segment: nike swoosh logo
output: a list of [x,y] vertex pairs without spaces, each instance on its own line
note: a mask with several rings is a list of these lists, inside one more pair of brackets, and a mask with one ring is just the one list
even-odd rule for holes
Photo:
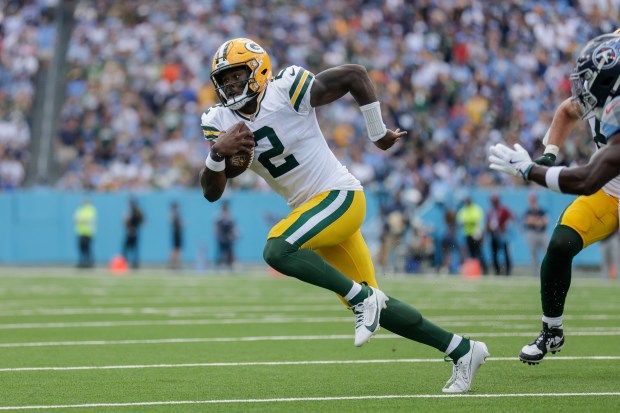
[[373,293],[375,302],[375,310],[373,320],[374,321],[370,324],[366,324],[365,326],[369,331],[373,332],[377,329],[378,325],[379,314],[381,310],[377,297],[377,293]]
[[295,76],[295,69],[293,68],[291,68],[291,76]]
[[517,161],[516,161],[510,160],[509,163],[511,164],[515,164],[519,162]]
[[605,113],[606,114],[610,114],[612,109],[618,104],[618,101],[615,101],[612,105],[606,108]]

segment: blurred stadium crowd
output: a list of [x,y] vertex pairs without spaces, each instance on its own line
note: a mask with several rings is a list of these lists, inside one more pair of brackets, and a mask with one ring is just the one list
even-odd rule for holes
[[[541,139],[550,124],[555,106],[570,94],[568,78],[576,52],[591,37],[620,27],[620,0],[559,0],[551,2],[532,0],[483,1],[479,0],[303,0],[294,5],[281,1],[254,0],[184,1],[95,0],[77,2],[73,30],[67,54],[66,92],[53,148],[61,173],[54,187],[66,190],[107,190],[194,187],[208,149],[200,129],[200,114],[217,101],[209,77],[213,51],[228,38],[252,37],[269,51],[275,72],[294,63],[315,72],[347,62],[364,64],[375,81],[388,127],[406,129],[410,134],[397,151],[382,153],[369,144],[360,111],[350,97],[318,110],[322,130],[337,155],[368,188],[387,192],[401,191],[408,200],[417,203],[432,195],[438,200],[467,185],[518,185],[515,180],[493,174],[486,166],[486,148],[497,141],[520,142],[531,152],[541,151]],[[58,0],[6,1],[0,21],[0,191],[23,186],[31,139],[28,119],[32,116],[35,76],[39,66],[47,64],[54,49],[54,12]],[[583,162],[591,153],[588,139],[583,139],[564,150],[562,163]],[[238,187],[261,188],[265,185],[253,174],[244,174],[232,184]]]

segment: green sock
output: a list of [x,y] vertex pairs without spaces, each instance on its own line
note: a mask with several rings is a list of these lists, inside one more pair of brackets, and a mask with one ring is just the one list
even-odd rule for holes
[[471,346],[470,345],[470,340],[466,338],[463,337],[460,343],[459,344],[448,356],[452,359],[453,363],[456,363],[458,359],[459,359],[469,352]]
[[361,291],[357,294],[352,299],[348,301],[351,306],[353,306],[361,302],[368,297],[370,289],[371,288],[364,284],[361,284]]
[[322,258],[322,257],[312,250],[299,249],[280,238],[273,238],[268,240],[263,253],[265,261],[272,267],[283,274],[297,278],[302,281],[330,290],[344,297],[352,288],[354,281],[349,278]]
[[541,265],[541,298],[543,314],[549,317],[558,317],[563,314],[565,301],[571,284],[572,258],[576,255],[583,249],[583,242],[580,235],[573,229],[564,225],[558,225],[554,230],[548,246],[546,254]]
[[452,338],[453,334],[432,323],[423,317],[419,311],[410,305],[390,296],[387,304],[387,308],[381,312],[380,325],[390,331],[401,336],[435,348],[443,353],[449,345]]

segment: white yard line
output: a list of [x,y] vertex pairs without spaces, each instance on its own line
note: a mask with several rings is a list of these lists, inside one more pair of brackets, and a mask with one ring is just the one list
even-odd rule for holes
[[21,406],[0,406],[0,410],[52,409],[115,407],[148,406],[183,405],[220,404],[275,403],[290,402],[325,401],[360,400],[408,399],[433,399],[456,398],[499,398],[522,397],[614,397],[620,396],[620,392],[599,392],[597,393],[526,393],[504,394],[453,394],[399,395],[348,396],[319,397],[280,398],[260,399],[238,399],[204,400],[166,401],[133,402],[121,403],[99,403],[64,405],[43,405]]
[[[299,307],[299,305],[290,305],[286,304],[278,305],[230,306],[221,305],[217,306],[189,306],[181,307],[177,306],[165,307],[100,307],[96,306],[86,307],[61,307],[55,308],[39,307],[24,309],[0,310],[0,317],[41,316],[92,315],[164,315],[173,317],[186,316],[204,316],[217,317],[251,313],[277,313],[284,316],[288,313],[309,313],[338,311],[344,309],[340,303]],[[461,316],[432,316],[433,320],[440,321],[521,321],[539,320],[540,316],[529,314],[494,314],[488,315],[469,315],[465,318]],[[569,314],[564,316],[564,320],[620,320],[620,314],[611,314],[599,313],[597,314],[573,315]]]
[[[195,325],[218,325],[241,324],[278,324],[291,323],[295,324],[306,323],[350,323],[353,319],[351,315],[347,314],[343,316],[315,317],[299,317],[283,315],[268,315],[252,318],[235,318],[223,315],[219,318],[199,319],[181,319],[147,320],[101,321],[59,322],[15,323],[0,324],[0,330],[37,329],[83,328],[120,327],[137,326],[172,326]],[[496,326],[501,320],[490,322],[486,320],[474,320],[467,317],[442,318],[441,325],[454,327],[477,326]],[[571,334],[580,330],[618,332],[620,327],[579,327],[571,328]],[[508,327],[511,329],[524,329],[531,333],[537,328],[529,323],[518,325],[513,324]],[[598,322],[602,318],[596,318]]]
[[[221,367],[273,366],[319,365],[365,364],[416,363],[445,363],[446,361],[440,357],[436,359],[395,359],[355,360],[317,360],[295,361],[251,362],[225,362],[195,363],[128,365],[88,366],[48,367],[31,367],[9,368],[0,368],[0,372],[21,372],[44,371],[65,371],[88,370],[117,370],[166,368]],[[553,361],[578,361],[582,360],[595,361],[613,361],[620,360],[620,356],[573,356],[569,357],[559,356],[555,356],[547,359]],[[490,357],[485,360],[496,362],[513,362],[517,361],[516,357]]]
[[[61,346],[93,346],[116,345],[153,344],[207,343],[272,341],[297,341],[320,340],[350,340],[354,337],[350,335],[299,335],[297,336],[261,336],[239,337],[223,337],[189,338],[155,339],[115,340],[102,340],[68,341],[32,342],[12,343],[0,343],[0,348],[48,347]],[[528,337],[532,336],[532,332],[524,332],[520,333],[510,332],[501,333],[481,332],[466,332],[462,335],[479,338],[488,337]],[[573,336],[620,336],[620,331],[576,331],[569,334]],[[402,339],[402,337],[392,334],[378,334],[372,339]]]

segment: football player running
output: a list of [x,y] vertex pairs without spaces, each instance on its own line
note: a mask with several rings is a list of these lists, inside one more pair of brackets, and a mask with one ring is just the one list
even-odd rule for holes
[[[371,256],[360,229],[365,215],[365,197],[361,184],[336,158],[329,148],[317,122],[315,108],[332,102],[350,93],[360,107],[370,140],[383,151],[390,148],[407,133],[386,128],[372,82],[363,66],[347,64],[314,74],[300,66],[288,66],[273,77],[269,56],[257,43],[248,39],[238,38],[224,42],[216,52],[213,61],[211,78],[220,102],[205,112],[201,119],[205,138],[212,141],[211,150],[199,175],[204,197],[212,203],[220,198],[226,186],[224,158],[237,153],[250,154],[254,146],[254,160],[249,167],[259,175],[278,193],[287,200],[292,212],[270,230],[263,254],[265,261],[277,271],[310,284],[330,290],[339,295],[355,315],[355,346],[363,346],[381,326],[404,337],[433,347],[445,353],[453,362],[453,374],[444,387],[443,392],[460,393],[469,391],[475,374],[489,354],[485,343],[467,339],[442,329],[423,317],[417,309],[385,293],[378,288]],[[239,131],[238,122],[245,122],[251,131]]]
[[[533,162],[527,152],[517,143],[514,150],[502,144],[493,145],[489,159],[491,168],[533,181],[554,191],[580,195],[564,211],[555,228],[541,266],[542,329],[540,335],[531,343],[523,347],[519,355],[520,360],[529,364],[539,364],[548,352],[555,353],[564,347],[563,320],[564,307],[571,281],[572,259],[584,248],[607,237],[618,230],[618,201],[620,194],[620,39],[619,30],[612,34],[599,36],[591,40],[582,50],[570,78],[571,82],[572,97],[564,101],[557,109],[548,134],[545,155]],[[586,165],[567,168],[553,165],[560,146],[564,144],[568,135],[583,118],[589,120],[597,150]]]

